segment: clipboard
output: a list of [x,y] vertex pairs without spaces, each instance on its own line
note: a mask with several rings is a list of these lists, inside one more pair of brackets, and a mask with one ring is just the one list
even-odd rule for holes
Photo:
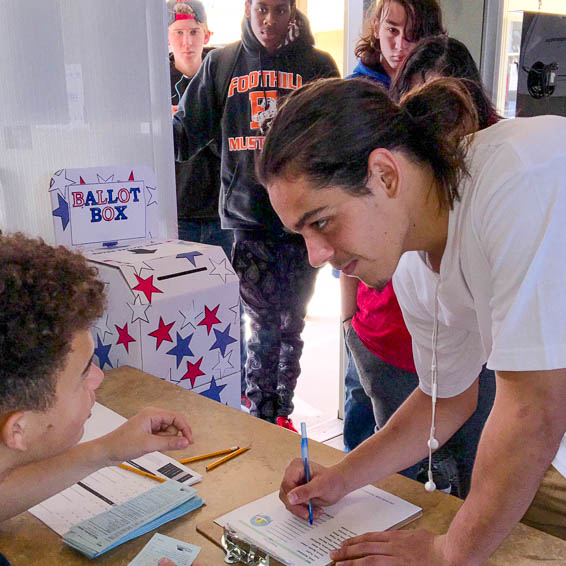
[[[220,526],[213,520],[209,520],[197,525],[196,530],[219,547],[223,549],[226,554],[224,562],[230,564],[240,563],[249,566],[288,566],[289,562],[270,554],[259,546],[257,542],[243,533],[232,528],[228,524],[224,527]],[[399,529],[412,522],[422,516],[422,509],[413,505],[413,512],[394,523],[390,523],[384,530]],[[392,497],[397,497],[392,494],[387,494]]]
[[216,524],[213,519],[197,525],[196,531],[224,550],[225,554],[224,562],[228,564],[236,564],[240,563],[249,566],[286,566],[286,564],[277,560],[255,545],[246,541],[241,538],[234,532],[230,533],[224,528]]

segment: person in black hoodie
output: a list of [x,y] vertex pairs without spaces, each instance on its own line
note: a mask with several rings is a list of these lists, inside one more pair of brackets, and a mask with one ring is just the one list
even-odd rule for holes
[[[175,149],[177,161],[188,160],[203,147],[215,141],[222,145],[220,212],[222,227],[233,230],[235,238],[232,261],[240,280],[240,291],[245,310],[251,319],[252,335],[248,342],[246,369],[246,393],[251,402],[250,413],[295,431],[289,416],[293,409],[292,397],[300,370],[299,361],[303,344],[301,337],[307,305],[313,291],[316,272],[309,264],[305,245],[301,237],[287,233],[272,208],[266,191],[256,180],[254,172],[254,152],[261,149],[266,128],[275,115],[278,99],[314,79],[340,76],[332,56],[314,48],[314,41],[307,19],[295,8],[295,0],[246,0],[242,39],[237,45],[213,51],[205,60],[185,92],[174,118]],[[226,73],[225,49],[235,53],[229,63],[231,71],[226,86],[218,87],[217,74]]]
[[[233,239],[231,231],[221,229],[218,207],[220,185],[220,158],[217,149],[207,145],[189,160],[175,163],[179,239],[221,246],[230,258]],[[203,4],[198,0],[167,0],[168,30],[168,41],[171,51],[169,58],[171,87],[171,101],[173,113],[177,111],[180,100],[192,78],[197,72],[204,58],[213,48],[205,47],[211,36],[208,26],[206,12]]]

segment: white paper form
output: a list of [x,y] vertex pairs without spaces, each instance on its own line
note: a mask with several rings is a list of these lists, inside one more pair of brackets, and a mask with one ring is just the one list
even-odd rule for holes
[[[114,466],[100,469],[79,482],[28,510],[35,516],[60,535],[64,534],[74,525],[92,517],[149,490],[156,486],[156,481]],[[130,462],[128,464],[164,478],[174,479],[188,486],[200,481],[202,476],[189,468],[180,464],[174,459],[159,452],[152,452]],[[85,430],[80,442],[90,441],[108,433],[124,423],[127,419],[96,402],[92,410],[92,415],[85,424]]]
[[339,548],[342,541],[369,531],[383,531],[403,523],[420,514],[421,508],[373,486],[367,486],[349,494],[335,505],[324,508],[324,513],[310,525],[308,521],[296,517],[286,510],[279,498],[279,492],[275,492],[237,509],[215,520],[220,526],[230,525],[239,534],[285,564],[292,566],[326,566],[331,563],[329,556],[330,551]]
[[203,501],[197,494],[195,489],[172,480],[168,480],[163,483],[158,484],[152,489],[143,493],[121,505],[113,506],[107,511],[74,526],[62,537],[64,542],[92,559],[130,540],[157,528],[166,523],[182,516],[202,506]]
[[128,566],[156,566],[161,558],[167,558],[171,560],[178,566],[191,566],[191,565],[202,548],[158,533],[156,533],[136,557]]

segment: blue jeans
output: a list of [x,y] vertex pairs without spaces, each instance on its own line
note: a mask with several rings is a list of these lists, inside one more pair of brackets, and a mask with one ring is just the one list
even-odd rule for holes
[[370,399],[366,394],[360,382],[357,370],[350,349],[345,342],[345,348],[347,356],[347,366],[345,376],[344,421],[343,435],[345,448],[346,453],[351,451],[374,433],[376,423],[374,418],[372,404]]
[[[179,239],[189,241],[212,245],[221,246],[230,262],[232,261],[232,251],[234,236],[232,230],[225,230],[221,228],[220,220],[194,220],[178,219],[178,227]],[[241,392],[245,393],[245,366],[247,355],[247,349],[245,333],[245,323],[242,305],[240,305],[240,335],[241,339],[240,343],[241,365]]]

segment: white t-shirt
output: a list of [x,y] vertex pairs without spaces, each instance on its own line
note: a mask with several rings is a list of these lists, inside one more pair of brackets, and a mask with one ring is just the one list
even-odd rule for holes
[[[546,116],[503,121],[476,134],[468,155],[470,177],[463,180],[460,187],[461,199],[450,213],[447,243],[438,275],[431,270],[420,252],[407,252],[402,257],[393,279],[394,288],[413,341],[414,356],[422,390],[431,395],[430,376],[435,287],[440,276],[439,296],[437,357],[439,397],[452,397],[466,390],[477,377],[484,362],[492,370],[523,371],[566,368],[566,118]],[[552,464],[566,477],[566,435]]]

